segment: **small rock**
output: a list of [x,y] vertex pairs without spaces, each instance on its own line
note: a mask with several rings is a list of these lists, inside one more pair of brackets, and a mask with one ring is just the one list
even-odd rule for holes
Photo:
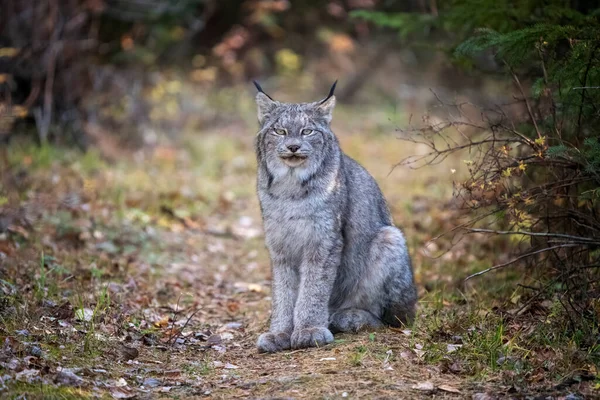
[[236,330],[241,328],[242,327],[242,323],[238,322],[230,322],[224,325],[224,329],[232,329]]
[[139,353],[138,349],[131,347],[126,346],[122,344],[121,345],[121,354],[124,360],[132,360],[138,357]]
[[564,400],[583,400],[584,398],[578,395],[571,393],[570,393],[564,397]]
[[493,400],[493,397],[486,393],[476,393],[472,395],[472,400]]
[[208,337],[207,342],[207,344],[212,346],[221,344],[222,343],[222,339],[221,335],[217,334],[215,334]]
[[80,377],[70,370],[66,368],[62,368],[57,374],[55,378],[55,383],[71,386],[81,386],[84,382],[83,378]]
[[462,372],[463,369],[460,363],[456,362],[453,362],[449,367],[450,371],[454,373],[458,373]]
[[161,385],[162,383],[161,381],[155,378],[147,378],[143,381],[143,385],[144,387],[153,388]]
[[31,355],[36,357],[40,357],[44,354],[43,353],[40,347],[36,346],[32,346],[29,351]]

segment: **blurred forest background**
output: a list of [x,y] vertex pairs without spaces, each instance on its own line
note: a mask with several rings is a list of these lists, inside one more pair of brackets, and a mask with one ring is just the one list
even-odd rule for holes
[[[600,294],[600,7],[595,0],[307,0],[3,0],[0,6],[0,323],[0,394],[66,398],[110,395],[115,398],[144,397],[159,392],[166,396],[267,397],[274,393],[291,397],[430,396],[554,396],[573,399],[598,393]],[[343,336],[333,347],[266,359],[254,353],[254,340],[268,323],[270,273],[253,186],[255,164],[252,145],[256,124],[253,79],[278,101],[317,101],[339,79],[333,126],[346,152],[366,166],[381,184],[395,219],[409,237],[421,299],[418,320],[405,330]],[[167,365],[168,374],[149,367],[154,361]]]

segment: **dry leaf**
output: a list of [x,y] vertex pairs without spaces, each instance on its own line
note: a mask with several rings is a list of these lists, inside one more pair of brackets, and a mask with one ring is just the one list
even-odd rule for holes
[[425,382],[420,382],[415,385],[412,386],[412,388],[417,390],[424,391],[434,391],[435,389],[435,387],[432,382],[428,381],[423,381]]
[[452,393],[460,394],[461,393],[460,390],[456,388],[449,385],[445,385],[445,384],[443,385],[439,385],[438,388],[440,390]]

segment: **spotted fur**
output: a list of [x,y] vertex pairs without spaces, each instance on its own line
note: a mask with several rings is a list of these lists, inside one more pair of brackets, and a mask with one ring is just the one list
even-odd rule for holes
[[394,225],[385,200],[376,182],[364,168],[342,152],[330,124],[336,100],[332,90],[329,97],[319,102],[295,104],[282,103],[272,99],[260,89],[256,97],[260,127],[256,140],[258,167],[257,187],[263,219],[267,247],[271,257],[273,285],[272,310],[270,330],[259,337],[257,345],[260,352],[273,352],[289,349],[323,345],[333,341],[332,331],[356,331],[368,327],[378,327],[384,324],[398,326],[413,319],[417,297],[411,264],[404,236]]

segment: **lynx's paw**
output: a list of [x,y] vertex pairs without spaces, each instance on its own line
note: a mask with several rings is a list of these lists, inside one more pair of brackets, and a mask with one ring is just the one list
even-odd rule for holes
[[378,328],[382,326],[381,321],[368,311],[355,308],[348,308],[339,310],[332,314],[330,318],[330,329],[336,332],[357,332],[363,329],[372,328]]
[[284,332],[280,332],[274,333],[268,332],[260,335],[257,342],[257,345],[259,353],[272,353],[288,349],[290,349],[290,335]]
[[293,331],[291,338],[291,342],[292,348],[296,349],[310,347],[317,347],[333,342],[334,338],[332,333],[326,328],[322,327],[314,327]]

